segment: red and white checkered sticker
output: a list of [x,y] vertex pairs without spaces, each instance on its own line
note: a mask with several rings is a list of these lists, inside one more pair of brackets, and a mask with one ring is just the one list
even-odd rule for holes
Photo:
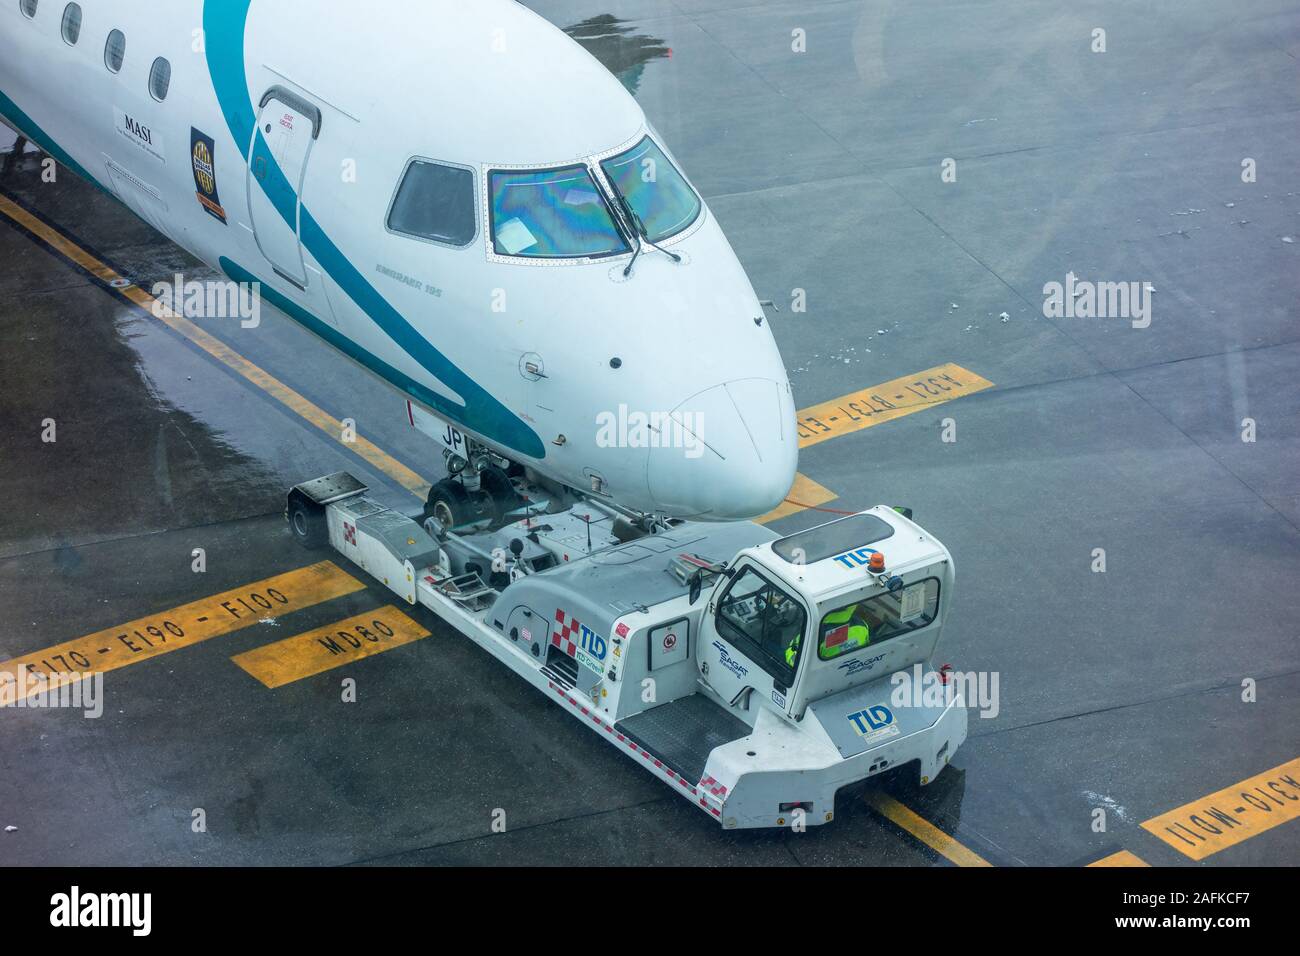
[[354,546],[357,546],[356,531],[356,527],[353,525],[345,521],[343,525],[345,542]]
[[706,790],[714,796],[725,798],[728,792],[728,787],[718,781],[711,775],[707,775],[699,782],[698,787]]
[[577,647],[572,638],[580,632],[581,624],[561,609],[557,609],[554,616],[558,627],[552,631],[551,642],[554,646],[561,648],[569,657],[576,657]]

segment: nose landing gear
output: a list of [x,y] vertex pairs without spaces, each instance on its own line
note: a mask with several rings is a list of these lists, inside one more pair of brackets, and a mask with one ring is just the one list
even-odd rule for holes
[[447,478],[433,485],[429,492],[423,512],[422,521],[431,518],[435,519],[445,528],[451,529],[471,524],[481,519],[480,515],[463,483],[455,478]]
[[502,468],[492,465],[483,469],[479,474],[479,487],[487,499],[487,503],[492,510],[493,522],[504,523],[507,513],[523,506],[524,500],[514,485],[508,473]]
[[[479,459],[473,469],[456,468],[450,476],[432,485],[423,510],[423,519],[434,518],[444,527],[450,529],[485,523],[494,528],[507,522],[509,513],[523,506],[526,502],[512,479],[511,472],[487,459]],[[511,471],[523,472],[521,467],[511,464]]]

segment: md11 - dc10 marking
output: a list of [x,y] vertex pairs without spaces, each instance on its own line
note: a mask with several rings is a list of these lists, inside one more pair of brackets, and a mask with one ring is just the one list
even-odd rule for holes
[[[798,454],[793,399],[785,370],[753,289],[717,223],[635,101],[615,78],[574,41],[514,0],[357,4],[300,0],[183,0],[145,7],[118,1],[0,0],[0,117],[56,159],[116,197],[155,228],[234,281],[260,284],[263,298],[404,394],[412,426],[447,439],[451,468],[487,472],[482,487],[508,497],[505,467],[646,513],[715,521],[752,517],[776,507],[792,484]],[[620,438],[638,412],[630,440],[601,441],[600,416],[618,416]],[[688,442],[658,441],[675,428]]]

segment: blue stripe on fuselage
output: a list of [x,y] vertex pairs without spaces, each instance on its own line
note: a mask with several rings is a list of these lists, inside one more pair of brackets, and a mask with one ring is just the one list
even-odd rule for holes
[[[410,379],[372,356],[364,363],[419,400],[475,432],[533,459],[545,458],[545,445],[534,431],[443,355],[377,292],[320,227],[304,204],[301,209],[300,241],[336,283],[388,337],[421,366],[466,400],[462,407]],[[222,0],[204,3],[203,19],[208,67],[218,101],[240,156],[254,136],[253,157],[265,160],[265,174],[258,182],[272,204],[290,227],[299,221],[298,196],[271,154],[260,130],[255,130],[257,120],[247,86],[244,47],[248,13],[252,0]],[[336,333],[322,336],[353,356],[369,354]],[[320,334],[323,324],[314,319],[311,327]],[[276,306],[284,309],[277,298],[264,291]],[[351,349],[338,345],[338,340],[348,341]]]
[[243,283],[261,283],[261,295],[278,309],[321,338],[414,399],[436,409],[449,404],[445,398],[363,349],[358,344],[267,285],[258,277],[226,257],[221,257],[220,265],[224,273],[233,281]]
[[0,113],[43,151],[94,185],[103,188],[102,184],[79,164],[45,133],[45,131],[0,90]]

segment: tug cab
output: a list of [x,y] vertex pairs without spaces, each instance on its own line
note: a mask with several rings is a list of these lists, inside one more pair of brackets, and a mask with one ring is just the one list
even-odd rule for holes
[[952,558],[944,547],[898,511],[882,508],[845,517],[741,552],[718,583],[704,616],[700,662],[701,679],[724,704],[739,711],[762,705],[797,723],[811,704],[918,663],[927,665],[938,642],[953,577]]

